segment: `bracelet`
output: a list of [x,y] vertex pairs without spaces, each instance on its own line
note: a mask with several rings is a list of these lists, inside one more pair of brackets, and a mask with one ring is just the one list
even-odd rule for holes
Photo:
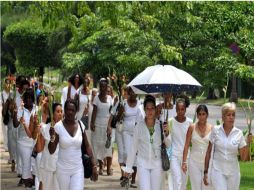
[[204,170],[204,175],[208,173],[208,170]]
[[187,164],[187,161],[185,161],[181,163],[186,164]]

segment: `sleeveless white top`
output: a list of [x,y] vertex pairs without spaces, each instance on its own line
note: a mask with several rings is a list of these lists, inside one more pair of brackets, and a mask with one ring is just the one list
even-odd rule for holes
[[99,127],[104,127],[108,125],[108,121],[110,116],[110,108],[112,105],[112,100],[111,96],[107,95],[107,101],[105,103],[100,101],[99,97],[97,96],[99,95],[96,95],[93,102],[93,105],[97,106],[97,112],[95,121],[95,125]]
[[196,130],[196,124],[193,130],[191,142],[192,142],[192,146],[190,154],[191,159],[199,163],[204,164],[206,152],[210,140],[211,130],[208,134],[207,133],[205,137],[201,137]]
[[[67,173],[71,173],[76,171],[83,167],[82,162],[81,154],[82,134],[81,130],[79,126],[74,137],[71,136],[65,128],[62,121],[59,121],[54,127],[56,132],[59,136],[59,150],[57,164],[57,170],[61,170],[63,172]],[[85,129],[84,125],[80,122],[83,129],[84,131]]]
[[125,100],[124,103],[124,120],[123,122],[124,126],[123,130],[131,133],[132,135],[134,131],[134,128],[135,124],[138,111],[140,105],[140,101],[138,100],[137,99],[137,103],[135,107],[130,107],[127,102],[127,100]]

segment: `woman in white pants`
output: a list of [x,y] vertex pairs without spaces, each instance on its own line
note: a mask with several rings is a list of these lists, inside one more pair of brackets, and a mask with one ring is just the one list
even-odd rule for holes
[[186,109],[189,105],[189,101],[187,99],[179,98],[178,98],[176,102],[176,110],[177,116],[169,120],[169,123],[172,123],[171,135],[172,141],[171,145],[172,145],[171,168],[173,187],[174,190],[186,190],[186,188],[188,177],[188,172],[184,173],[181,168],[182,164],[183,151],[185,143],[185,139],[187,132],[188,128],[192,122],[192,120],[185,116],[186,110]]
[[[211,179],[214,190],[238,190],[240,183],[240,171],[238,159],[238,152],[240,155],[241,160],[246,160],[248,153],[248,147],[246,144],[242,131],[234,126],[236,107],[234,103],[225,103],[222,107],[222,118],[223,124],[216,126],[212,129],[210,140],[206,154],[205,160],[204,181],[205,184],[208,185],[208,175],[209,163],[211,159],[212,164]],[[250,142],[251,144],[252,135],[248,135],[248,146]],[[212,149],[215,150],[214,151],[211,158]]]
[[[157,105],[157,114],[160,121],[162,121],[163,125],[169,126],[168,119],[176,116],[176,107],[172,102],[172,93],[165,93],[161,96],[163,97],[163,102]],[[173,190],[173,186],[171,170],[169,168],[169,170],[165,172],[165,178],[167,175],[168,186],[168,190]],[[172,147],[171,145],[167,148],[167,151],[168,155],[170,161],[171,159],[172,151]],[[165,184],[167,183],[163,182],[164,185],[167,185]],[[164,188],[165,190],[165,187]]]
[[[124,157],[124,163],[126,163],[126,158],[127,160],[128,155],[131,151],[131,149],[133,145],[133,139],[135,124],[136,119],[138,111],[140,104],[140,102],[141,101],[137,100],[137,96],[134,92],[131,87],[128,87],[127,90],[128,96],[127,100],[124,101],[123,105],[123,109],[121,109],[122,113],[124,113],[123,122],[123,137]],[[136,187],[135,184],[135,180],[137,171],[136,160],[133,165],[133,169],[134,171],[132,174],[131,184],[130,187]]]
[[18,138],[17,142],[18,142],[17,146],[20,157],[21,155],[22,169],[22,178],[24,181],[26,187],[32,187],[33,182],[31,170],[31,156],[33,148],[34,143],[32,137],[32,135],[29,128],[30,126],[30,119],[32,115],[33,115],[35,110],[33,106],[34,98],[33,90],[31,89],[27,89],[23,95],[24,108],[22,105],[18,110],[18,113],[15,109],[14,112],[14,118],[13,116],[14,127],[19,127],[19,131]]
[[[128,154],[125,171],[127,177],[133,171],[132,169],[134,162],[136,158],[136,154],[138,151],[137,160],[137,168],[138,172],[137,172],[139,179],[139,190],[160,190],[162,187],[162,182],[163,174],[161,158],[161,133],[160,122],[156,118],[156,106],[155,99],[152,95],[147,95],[144,101],[145,119],[137,124],[134,130],[133,143],[129,153]],[[167,146],[169,145],[168,132],[169,131],[165,131],[166,136],[164,137],[164,141]]]
[[[81,127],[85,129],[82,122],[78,122],[75,118],[77,107],[76,101],[71,99],[67,99],[64,106],[65,114],[65,118],[57,123],[55,126],[50,128],[50,141],[48,147],[50,154],[54,153],[59,142],[59,150],[56,170],[56,174],[60,190],[83,190],[84,186],[84,168],[82,163],[81,152],[82,136],[82,132]],[[96,164],[93,158],[92,151],[90,146],[86,147],[89,156],[91,156],[93,164],[93,174],[94,180],[97,175]]]
[[[198,122],[194,124],[190,125],[190,126],[187,132],[185,145],[184,147],[182,165],[182,169],[185,174],[188,166],[191,184],[191,189],[196,190],[208,190],[212,188],[209,186],[205,186],[203,182],[204,164],[206,151],[208,146],[212,127],[211,125],[207,123],[208,114],[208,110],[206,106],[207,105],[199,105],[197,108],[196,112],[198,120]],[[187,157],[190,144],[191,143],[192,145],[190,153],[189,163],[187,163]]]

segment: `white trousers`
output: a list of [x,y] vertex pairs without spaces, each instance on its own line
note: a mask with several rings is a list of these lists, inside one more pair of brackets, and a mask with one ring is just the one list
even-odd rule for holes
[[163,171],[161,167],[160,168],[150,169],[143,168],[142,166],[138,166],[137,172],[139,180],[138,181],[139,185],[139,189],[142,190],[161,190],[162,185]]
[[[123,135],[124,151],[124,162],[125,164],[128,156],[128,155],[131,151],[133,143],[133,135],[126,131],[123,131]],[[136,163],[136,158],[133,165],[134,166],[138,165]]]
[[43,190],[60,190],[56,175],[56,172],[48,171],[47,171],[42,168],[40,168],[40,173],[41,181],[43,186]]
[[[16,161],[16,150],[17,152],[16,142],[17,140],[15,134],[16,130],[15,132],[16,128],[15,130],[12,124],[11,126],[8,126],[8,133],[7,131],[8,137],[8,149],[10,157],[10,160],[12,160]],[[12,120],[11,121],[12,123]]]
[[[164,173],[167,174],[168,186],[168,190],[173,190],[173,182],[171,169],[170,169],[166,172]],[[166,185],[165,182],[164,185]]]
[[18,143],[16,140],[16,170],[17,174],[22,174],[22,162],[20,154],[18,148]]
[[212,189],[210,185],[206,186],[203,181],[204,173],[204,163],[198,163],[191,158],[189,160],[189,166],[188,164],[190,180],[191,184],[191,189],[196,190],[210,190]]
[[8,151],[8,140],[7,129],[7,125],[5,125],[2,121],[1,126],[2,124],[2,130],[3,140],[3,144],[5,151]]
[[181,167],[182,163],[182,158],[175,158],[175,157],[171,159],[171,169],[172,175],[173,189],[176,190],[186,190],[186,188],[188,177],[188,172],[187,170],[186,174],[183,172]]
[[118,151],[118,162],[121,163],[125,163],[124,154],[124,147],[123,138],[123,134],[122,130],[120,133],[117,129],[116,132],[116,140]]
[[211,176],[212,174],[212,183],[214,190],[239,190],[240,182],[240,171],[236,171],[231,175],[225,175],[223,174],[219,171],[213,168],[212,171]]
[[22,178],[25,179],[32,178],[31,167],[31,156],[33,147],[30,147],[24,146],[18,143],[18,148],[19,154],[21,158],[22,170]]
[[64,172],[60,170],[57,169],[56,174],[60,190],[83,190],[84,186],[84,176],[83,165],[80,169],[71,173]]

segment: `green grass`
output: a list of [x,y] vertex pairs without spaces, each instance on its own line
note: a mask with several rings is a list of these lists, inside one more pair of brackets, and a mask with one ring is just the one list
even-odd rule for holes
[[253,161],[251,162],[240,162],[241,177],[240,190],[254,190],[254,163]]

